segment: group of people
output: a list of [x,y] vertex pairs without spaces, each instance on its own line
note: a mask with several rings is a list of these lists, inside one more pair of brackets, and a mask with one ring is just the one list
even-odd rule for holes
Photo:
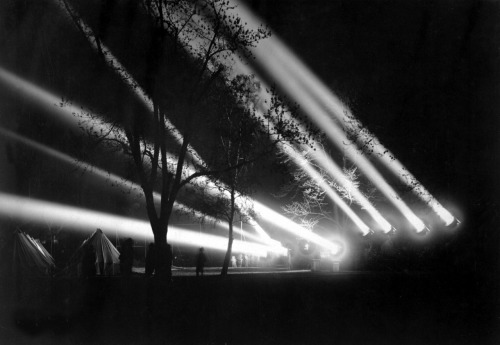
[[[84,278],[88,278],[96,276],[97,274],[102,275],[107,275],[112,274],[112,261],[105,264],[104,260],[98,260],[96,251],[94,245],[89,242],[83,245],[83,253],[81,261],[81,273]],[[134,259],[133,240],[129,238],[123,242],[120,252],[119,261],[120,259],[120,274],[123,276],[130,276],[132,273],[132,268]]]
[[[171,247],[168,243],[166,250],[157,251],[154,243],[151,243],[148,248],[145,259],[145,273],[148,278],[159,273],[160,270],[164,270],[167,275],[171,271],[166,269],[172,265],[172,252]],[[122,242],[119,259],[120,261],[120,272],[122,276],[130,276],[132,273],[132,269],[134,258],[133,240],[129,238]],[[96,252],[94,247],[89,243],[83,246],[82,271],[82,275],[85,277],[92,277],[98,274],[96,263]],[[204,270],[207,259],[204,248],[202,246],[198,251],[196,258],[196,276],[204,276]],[[102,268],[100,274],[102,274],[104,268]]]
[[[172,252],[171,247],[168,243],[166,251],[160,251],[158,254],[156,250],[155,244],[151,243],[148,248],[146,255],[145,262],[145,273],[147,277],[151,277],[156,272],[158,272],[158,264],[164,263],[162,266],[165,268],[172,265]],[[196,276],[204,276],[204,268],[207,261],[207,257],[203,247],[200,247],[196,259]],[[157,255],[161,255],[161,257],[157,257]]]
[[257,257],[246,255],[248,254],[241,254],[241,253],[236,256],[232,256],[231,259],[231,267],[246,267],[257,266],[257,261],[258,261]]

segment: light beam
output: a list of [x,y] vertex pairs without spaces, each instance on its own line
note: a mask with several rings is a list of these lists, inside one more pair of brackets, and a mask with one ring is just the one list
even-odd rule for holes
[[291,157],[295,162],[295,163],[317,182],[320,187],[326,192],[330,199],[340,207],[351,219],[354,222],[364,235],[368,234],[370,231],[369,227],[362,221],[332,188],[328,185],[317,171],[292,147],[283,145],[281,149]]
[[[63,104],[60,98],[43,89],[16,76],[0,68],[0,77],[12,86],[19,88],[19,87],[40,105],[54,113],[60,115],[59,118],[74,127],[78,125],[73,116],[82,113],[83,108],[69,104]],[[99,41],[99,48],[96,41],[90,38],[95,37],[88,26],[81,20],[81,19],[77,19],[77,23],[84,32],[86,37],[91,45],[95,49],[102,49],[107,63],[111,67],[116,71],[149,110],[153,110],[151,101],[144,92],[137,84],[132,77],[120,63],[103,44]],[[267,241],[276,243],[277,241],[272,240],[266,232],[259,226],[255,226],[256,231]],[[104,132],[109,128],[104,123],[98,124]],[[104,172],[109,179],[111,176],[108,172]],[[97,173],[102,175],[102,171],[97,170]],[[121,181],[121,183],[127,184],[127,182]],[[175,131],[175,127],[170,126]],[[91,124],[96,127],[95,123]],[[177,139],[180,140],[179,136]]]
[[[375,155],[406,185],[413,188],[414,192],[435,211],[442,220],[448,225],[452,223],[454,218],[416,179],[398,160],[392,159],[393,155],[378,141],[376,137],[363,127],[359,121],[352,116],[347,117],[346,113],[350,112],[346,106],[290,51],[274,34],[273,37],[265,41],[253,50],[261,62],[260,66],[275,78],[281,79],[280,85],[290,93],[294,93],[292,89],[300,85],[298,93],[308,93],[314,102],[318,102],[328,110],[318,113],[308,112],[320,128],[338,128],[337,124],[329,115],[333,115],[340,123],[344,123],[352,129],[358,131],[362,128],[360,141],[364,144],[373,147]],[[399,202],[400,199],[366,158],[355,154],[351,148],[348,156],[369,176],[374,179],[374,182],[403,214],[412,225],[419,231],[425,230],[425,226],[403,202]],[[255,27],[257,21],[254,15],[243,5],[238,0],[233,1],[238,4],[238,11],[245,20]],[[339,146],[347,139],[344,133],[339,130],[332,129],[327,133],[329,138]]]
[[[109,182],[122,188],[132,191],[138,191],[140,187],[139,185],[110,172],[76,159],[68,155],[44,145],[0,127],[0,134],[12,140],[15,140],[45,155],[69,165],[83,170],[91,174],[104,182]],[[264,239],[237,228],[232,229],[237,233],[243,234],[247,238],[279,248],[282,244],[270,238]],[[178,210],[186,210],[186,212],[195,212],[195,216],[200,217],[204,217],[215,223],[217,220],[203,215],[197,211],[190,209],[181,203],[176,202],[173,207]],[[153,196],[158,206],[162,197],[158,193],[154,192]],[[229,226],[226,222],[221,222],[221,228],[228,230]],[[137,192],[137,196],[143,198],[143,193]],[[259,228],[258,224],[254,224]]]
[[[310,87],[305,86],[300,75],[296,74],[298,70],[306,70],[305,66],[293,63],[298,59],[278,38],[274,36],[264,41],[251,51],[256,57],[255,61],[268,73],[279,86],[289,94],[291,98],[297,101],[319,128],[323,129],[331,141],[346,152],[347,156],[364,172],[418,232],[423,231],[427,226],[413,213],[381,175],[364,156],[360,155],[353,147],[344,145],[349,142],[345,133],[331,117],[331,113],[342,115],[344,108],[340,101],[334,102],[328,111],[318,104],[317,97]],[[254,27],[258,26],[256,19],[250,11],[240,3],[238,3],[238,12],[244,20]]]
[[[105,229],[109,231],[118,232],[123,236],[139,237],[152,240],[153,236],[149,222],[137,219],[129,218],[91,210],[68,206],[50,202],[22,197],[0,192],[0,217],[25,221],[29,221],[39,224],[54,223],[71,229],[89,232],[97,228]],[[169,241],[173,244],[198,247],[202,246],[222,251],[227,250],[227,238],[183,229],[171,225],[168,232],[171,236]],[[279,248],[266,245],[235,240],[233,250],[263,257],[269,252],[284,255],[287,249],[283,247]]]
[[274,225],[296,236],[303,238],[320,246],[326,249],[331,251],[334,255],[340,251],[341,249],[337,243],[331,242],[313,232],[309,231],[277,212],[276,212],[262,204],[258,202],[255,202],[255,206],[256,210],[261,216]]

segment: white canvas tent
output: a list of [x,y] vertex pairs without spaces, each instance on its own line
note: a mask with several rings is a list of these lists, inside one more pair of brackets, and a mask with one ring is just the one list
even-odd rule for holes
[[38,247],[42,252],[47,259],[48,260],[53,264],[55,264],[55,262],[52,256],[46,249],[42,244],[39,239],[32,239]]
[[35,240],[20,230],[16,230],[14,237],[14,244],[13,265],[14,273],[19,274],[50,275],[53,271],[55,267],[54,261],[51,255],[46,250],[40,242]]
[[70,260],[69,269],[74,272],[75,268],[78,276],[82,276],[82,263],[85,251],[85,246],[89,245],[92,246],[95,252],[95,266],[97,275],[118,275],[120,272],[120,261],[119,259],[120,253],[102,231],[101,229],[97,229],[88,239],[86,239],[78,249]]

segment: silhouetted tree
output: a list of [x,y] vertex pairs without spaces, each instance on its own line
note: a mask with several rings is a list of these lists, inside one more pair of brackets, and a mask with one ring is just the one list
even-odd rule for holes
[[[250,197],[257,182],[254,174],[262,174],[262,171],[255,172],[254,165],[265,157],[277,151],[282,144],[306,144],[311,137],[315,135],[315,131],[311,130],[304,132],[297,126],[298,121],[304,122],[298,113],[296,106],[290,106],[287,101],[278,95],[274,89],[263,91],[260,84],[251,76],[239,75],[232,79],[226,92],[220,92],[214,95],[220,115],[213,123],[215,136],[213,137],[210,162],[213,167],[235,167],[231,169],[221,169],[212,185],[205,188],[203,197],[199,198],[198,206],[203,212],[216,218],[227,222],[229,227],[228,244],[221,273],[226,276],[232,254],[232,246],[234,238],[233,224],[236,218],[245,221],[249,220],[253,214],[252,203]],[[260,109],[266,109],[263,114]]]
[[[290,182],[283,187],[277,196],[282,197],[286,197],[291,201],[282,208],[285,214],[305,228],[311,231],[320,222],[328,222],[334,224],[339,228],[345,227],[345,219],[343,214],[341,214],[336,204],[331,201],[325,191],[318,182],[310,177],[307,172],[294,164],[292,169]],[[337,192],[346,202],[350,206],[357,202],[352,193],[354,188],[361,190],[364,196],[369,199],[375,198],[375,189],[369,184],[362,183],[361,179],[356,166],[350,165],[344,158],[342,171],[344,176],[348,181],[349,188],[344,184],[337,181],[311,157],[311,151],[304,150],[301,155],[305,160],[317,170],[324,182]],[[283,159],[287,164],[291,160],[288,156]]]
[[[119,73],[124,81],[138,91],[144,89],[151,104],[150,115],[142,107],[122,109],[118,114],[104,114],[106,121],[113,124],[100,126],[96,118],[91,116],[91,122],[85,129],[100,143],[104,143],[132,157],[145,200],[147,212],[154,236],[157,275],[170,276],[171,262],[165,262],[169,221],[180,190],[187,186],[203,187],[207,180],[199,178],[204,176],[226,178],[235,194],[236,185],[233,181],[241,175],[242,167],[254,161],[257,155],[239,155],[232,144],[236,138],[242,146],[245,142],[245,121],[252,122],[251,129],[261,128],[259,135],[275,140],[296,129],[283,113],[284,109],[277,107],[259,117],[244,109],[246,104],[237,97],[243,97],[241,91],[229,92],[234,85],[231,69],[237,55],[251,56],[248,49],[270,34],[266,29],[250,30],[240,19],[229,2],[220,0],[169,0],[145,1],[142,6],[135,9],[150,23],[147,30],[149,46],[141,60],[130,66],[133,74],[124,74],[122,67],[113,61],[105,47],[104,33],[102,26],[98,31],[88,27],[67,0],[63,0],[64,6],[80,30],[96,48],[97,54]],[[207,131],[213,124],[229,120],[227,109],[221,108],[220,95],[226,93],[234,99],[223,101],[240,109],[241,115],[231,128],[231,148],[223,165],[220,161],[208,162],[200,158],[210,154],[202,143],[214,134]],[[196,152],[193,145],[198,145]],[[238,131],[242,136],[235,135]]]

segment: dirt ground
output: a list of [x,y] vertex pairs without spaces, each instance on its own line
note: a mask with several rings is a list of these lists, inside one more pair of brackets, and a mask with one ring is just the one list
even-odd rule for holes
[[171,283],[160,291],[144,275],[136,274],[129,278],[98,278],[93,281],[61,279],[28,282],[30,288],[15,289],[15,282],[3,279],[0,324],[0,344],[498,344],[500,314],[495,279],[465,275],[375,273],[286,271],[246,272],[242,269],[223,279],[213,269],[203,277],[196,277],[190,269],[175,273]]

